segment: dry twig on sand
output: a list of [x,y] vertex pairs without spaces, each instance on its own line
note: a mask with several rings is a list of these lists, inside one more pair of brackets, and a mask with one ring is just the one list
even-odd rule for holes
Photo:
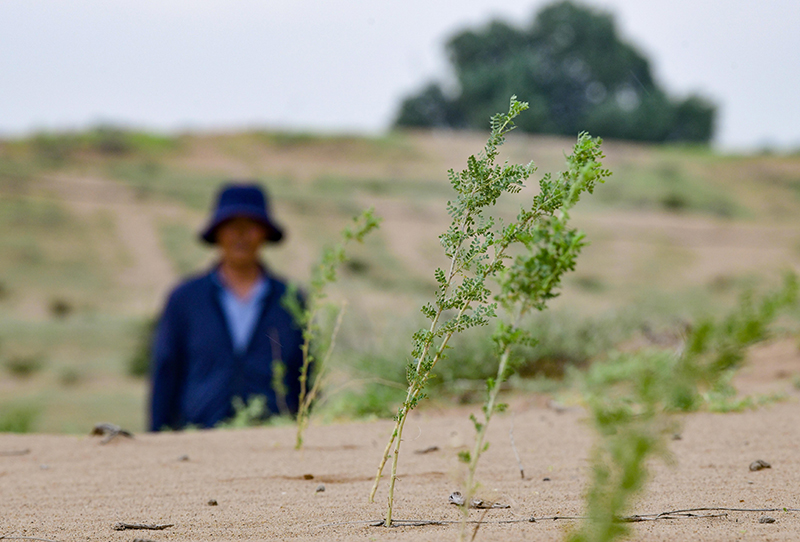
[[[728,512],[800,512],[800,508],[734,508],[700,507],[701,508],[682,509],[650,514],[643,514],[627,516],[617,519],[621,522],[636,522],[683,519],[704,519],[726,517]],[[498,524],[533,523],[545,521],[574,520],[586,520],[586,516],[552,516],[489,520],[484,520],[485,512],[479,520],[467,520],[467,523],[479,525]],[[392,527],[403,527],[458,524],[461,520],[394,519]],[[317,525],[316,528],[333,527],[347,525],[362,525],[367,524],[371,526],[381,527],[385,526],[383,520],[370,520],[366,521],[338,522]],[[713,514],[701,514],[697,512],[722,512]]]
[[18,456],[25,455],[29,453],[30,453],[30,449],[25,448],[27,449],[16,450],[12,450],[0,451],[0,456]]
[[118,531],[127,530],[163,530],[170,527],[174,526],[174,524],[144,524],[128,523],[120,522],[113,525],[113,529]]
[[90,435],[105,435],[104,439],[101,442],[101,444],[106,444],[119,435],[125,436],[129,438],[133,438],[133,434],[130,432],[114,424],[105,422],[107,423],[99,423],[95,425]]

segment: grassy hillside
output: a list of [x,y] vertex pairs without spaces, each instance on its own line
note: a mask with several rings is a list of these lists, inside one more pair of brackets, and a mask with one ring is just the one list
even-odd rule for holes
[[[383,381],[402,380],[410,333],[419,323],[418,307],[433,291],[432,270],[442,262],[437,237],[449,222],[444,206],[450,194],[446,170],[463,168],[467,157],[483,148],[485,133],[398,133],[375,139],[253,132],[164,137],[105,128],[78,134],[42,135],[0,143],[0,428],[86,432],[96,421],[109,420],[137,430],[144,426],[145,381],[127,375],[148,324],[158,312],[166,292],[179,277],[208,266],[214,254],[195,240],[218,186],[227,179],[259,179],[269,188],[277,216],[289,234],[285,244],[265,250],[264,258],[275,271],[303,283],[322,245],[332,240],[351,215],[371,205],[384,220],[381,230],[354,253],[332,297],[349,302],[337,359],[336,383],[344,387],[328,396],[328,414],[382,412],[394,389]],[[773,280],[786,268],[800,270],[800,156],[723,156],[702,148],[643,146],[608,141],[604,146],[612,179],[579,205],[573,215],[591,242],[552,310],[531,321],[542,341],[523,369],[528,376],[558,374],[565,363],[582,363],[615,344],[668,337],[684,320],[728,306],[743,288]],[[540,174],[559,171],[572,140],[521,136],[509,139],[502,152],[509,160],[537,163]],[[441,370],[449,389],[468,399],[472,386],[466,379],[486,371],[491,362],[478,334],[457,344],[453,354],[461,361]],[[516,213],[519,202],[505,202],[503,213]]]

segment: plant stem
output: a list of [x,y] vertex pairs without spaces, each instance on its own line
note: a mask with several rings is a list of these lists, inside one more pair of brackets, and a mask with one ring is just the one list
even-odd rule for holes
[[[391,449],[397,438],[402,432],[402,422],[407,414],[412,398],[416,391],[412,381],[409,385],[406,399],[399,411],[394,429],[385,449],[368,499],[368,503],[373,503],[384,468],[391,454]],[[444,289],[444,295],[448,291],[456,274],[454,270],[455,266],[456,254],[451,259],[450,269],[448,273],[448,279]],[[421,369],[422,363],[429,350],[432,343],[428,343],[418,357],[416,367],[417,375]],[[429,330],[433,334],[443,311],[440,307],[436,313]],[[390,490],[389,501],[391,510],[392,494]],[[390,513],[386,517],[390,517]]]
[[469,505],[475,495],[476,489],[474,480],[477,467],[478,460],[483,451],[484,443],[487,429],[496,405],[496,400],[499,390],[501,381],[500,376],[505,372],[510,355],[511,345],[507,345],[501,357],[498,372],[498,377],[495,387],[491,390],[488,401],[485,407],[485,417],[484,422],[477,434],[468,466],[468,471],[464,499],[464,503],[462,509],[461,530],[459,540],[465,540],[467,527],[466,523],[469,512]]
[[318,311],[312,310],[308,317],[303,335],[304,335],[304,340],[301,347],[303,362],[299,378],[300,390],[298,401],[297,424],[297,429],[295,449],[301,449],[303,444],[303,432],[307,424],[308,412],[306,397],[307,395],[307,381],[309,368],[311,361],[310,354],[310,340],[312,333],[313,322]]
[[325,355],[320,362],[311,390],[307,394],[306,401],[307,405],[306,412],[308,412],[310,405],[318,394],[321,387],[322,379],[323,374],[327,367],[328,361],[333,353],[341,326],[346,306],[346,301],[340,309],[331,335],[330,343]]
[[398,421],[397,436],[395,440],[395,447],[393,456],[392,467],[390,482],[387,505],[387,510],[384,525],[386,527],[391,527],[392,523],[393,499],[395,485],[397,477],[397,468],[402,434],[406,417],[405,415],[400,419]]
[[[469,506],[476,492],[475,475],[480,457],[484,450],[485,437],[491,420],[497,406],[497,399],[501,386],[504,381],[513,344],[508,342],[503,350],[498,368],[494,386],[489,391],[488,399],[484,407],[484,421],[477,433],[469,464],[465,491],[459,540],[465,540],[467,532],[467,519],[469,512]],[[525,311],[521,307],[514,319],[513,328],[517,328]]]
[[[392,454],[392,446],[395,446],[388,500],[389,504],[387,515],[387,527],[391,524],[391,511],[393,504],[393,493],[395,482],[397,461],[399,456],[400,438],[405,419],[410,409],[412,402],[419,394],[432,369],[441,357],[448,343],[454,332],[451,331],[444,336],[430,367],[421,378],[418,385],[414,382],[410,383],[406,399],[398,413],[396,424],[389,441],[385,449],[367,502],[373,503],[381,477],[387,461]],[[449,289],[456,274],[455,268],[456,254],[451,259],[450,273],[445,288],[445,292]],[[422,364],[433,342],[427,344],[417,360],[417,373],[421,370]],[[503,257],[508,245],[507,243],[500,246],[493,259],[491,267]],[[434,332],[443,311],[440,307],[436,313],[431,325],[430,331]],[[471,305],[471,301],[467,301],[460,309],[457,318],[461,317]]]

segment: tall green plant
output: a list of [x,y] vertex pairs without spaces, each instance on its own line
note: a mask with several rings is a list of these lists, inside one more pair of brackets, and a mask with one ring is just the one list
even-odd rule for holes
[[412,361],[407,368],[408,386],[406,397],[398,411],[395,426],[383,454],[369,498],[373,502],[386,462],[393,455],[385,526],[391,526],[395,483],[403,429],[408,414],[424,396],[424,389],[436,364],[443,358],[453,335],[473,327],[487,325],[490,319],[495,317],[496,302],[492,302],[488,281],[506,269],[509,248],[541,235],[541,229],[563,209],[575,204],[583,191],[590,191],[609,173],[600,164],[599,142],[582,133],[572,155],[567,158],[568,169],[554,179],[548,174],[541,179],[539,192],[528,207],[523,207],[516,219],[505,225],[491,215],[491,210],[503,194],[517,194],[524,187],[524,182],[535,170],[533,163],[525,165],[496,164],[498,149],[507,133],[514,128],[513,119],[528,107],[512,96],[508,113],[495,115],[491,121],[491,134],[482,153],[469,157],[466,169],[458,173],[449,170],[449,178],[456,195],[455,200],[447,203],[452,224],[439,238],[449,262],[448,270],[438,269],[434,274],[438,287],[434,302],[422,306],[422,312],[431,322],[428,328],[417,331],[413,336]]
[[[289,291],[284,302],[303,329],[302,357],[303,361],[299,378],[300,390],[298,405],[296,441],[295,448],[300,449],[303,444],[303,435],[308,423],[312,404],[319,392],[327,362],[334,348],[344,308],[339,307],[339,315],[327,341],[328,345],[325,354],[319,359],[315,358],[312,347],[321,337],[321,330],[318,319],[320,313],[326,305],[325,301],[327,297],[326,287],[337,279],[337,269],[346,259],[346,246],[353,241],[362,242],[365,236],[379,226],[381,220],[374,215],[374,210],[370,208],[352,219],[351,224],[345,227],[340,234],[340,240],[337,244],[323,248],[321,259],[313,268],[310,286],[305,305],[301,304],[295,287]],[[308,388],[309,374],[313,364],[315,368],[315,378],[312,387]]]
[[727,376],[741,363],[749,346],[768,337],[769,329],[781,309],[797,303],[798,285],[795,275],[788,275],[782,288],[756,301],[752,295],[745,295],[736,309],[720,321],[708,319],[695,326],[686,339],[685,347],[680,352],[660,351],[620,354],[602,363],[595,363],[581,380],[581,387],[599,438],[593,453],[591,484],[586,497],[587,519],[569,538],[570,542],[609,542],[628,534],[628,525],[620,520],[633,497],[643,489],[647,479],[646,460],[655,454],[668,459],[668,435],[675,431],[674,413],[697,409],[704,403],[705,391],[729,385]]
[[489,447],[485,439],[487,430],[494,412],[506,410],[507,405],[497,402],[500,386],[515,371],[511,362],[512,350],[515,345],[535,345],[536,341],[520,325],[523,318],[532,311],[543,311],[549,299],[556,297],[562,276],[575,268],[577,257],[585,243],[585,234],[568,226],[569,218],[568,209],[578,201],[571,191],[564,190],[565,199],[558,213],[542,217],[526,231],[518,233],[517,242],[525,248],[506,268],[498,272],[497,279],[499,292],[495,297],[506,317],[500,320],[492,339],[499,359],[497,375],[487,380],[487,398],[482,408],[482,418],[480,422],[475,415],[470,415],[476,431],[476,437],[471,452],[462,452],[459,457],[468,464],[467,479],[463,493],[465,497],[462,509],[461,539],[465,539],[469,506],[478,486],[475,480],[475,474],[481,454]]

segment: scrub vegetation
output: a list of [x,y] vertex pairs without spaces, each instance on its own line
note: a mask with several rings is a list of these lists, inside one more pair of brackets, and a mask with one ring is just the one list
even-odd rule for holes
[[[283,301],[303,330],[303,338],[302,351],[303,361],[300,374],[300,390],[296,420],[297,428],[295,448],[300,449],[303,445],[303,434],[308,425],[312,405],[320,392],[329,360],[334,349],[345,309],[344,302],[338,307],[336,319],[332,328],[323,330],[320,321],[321,314],[328,305],[326,287],[337,280],[337,269],[347,261],[346,248],[350,242],[362,243],[365,236],[378,227],[381,220],[374,216],[374,209],[369,209],[354,218],[350,224],[341,231],[339,243],[323,249],[321,259],[313,268],[309,290],[305,300],[301,300],[297,286],[291,287]],[[315,355],[315,351],[324,352],[321,356]]]
[[[0,370],[4,374],[0,405],[2,413],[22,403],[36,410],[28,430],[83,433],[101,417],[135,431],[145,427],[146,363],[150,324],[161,309],[165,290],[183,274],[201,270],[211,257],[196,241],[196,231],[205,219],[216,187],[227,178],[259,178],[270,191],[277,215],[288,225],[288,242],[263,253],[270,269],[303,285],[311,283],[309,270],[323,246],[336,244],[340,224],[370,205],[385,219],[381,229],[347,250],[350,258],[329,288],[329,297],[350,302],[329,365],[327,390],[317,405],[318,420],[394,415],[404,396],[410,335],[425,322],[417,310],[438,288],[428,271],[444,265],[435,232],[445,231],[448,218],[441,212],[452,190],[444,173],[486,143],[485,134],[398,132],[380,138],[339,137],[255,132],[227,134],[138,135],[120,127],[78,133],[44,134],[0,142]],[[576,226],[592,234],[573,273],[563,279],[562,293],[549,310],[529,316],[521,324],[538,343],[519,346],[517,371],[502,390],[560,390],[567,367],[587,368],[613,350],[653,345],[685,328],[686,323],[723,314],[735,305],[738,291],[773,283],[785,267],[800,267],[800,154],[723,155],[704,147],[634,145],[606,139],[604,166],[614,171],[614,181],[601,186],[569,214]],[[499,362],[487,326],[451,340],[447,363],[435,366],[428,382],[432,405],[481,401],[486,379],[496,374]],[[574,141],[512,133],[500,150],[499,159],[523,162],[535,155],[541,169],[556,171]],[[766,399],[710,394],[719,409],[748,408]],[[25,359],[40,360],[26,378],[13,378],[10,367]],[[519,212],[517,203],[498,201],[497,214],[512,221]],[[119,153],[100,138],[122,133],[128,142]],[[126,209],[142,221],[127,223]],[[153,255],[142,251],[143,245],[155,247]],[[535,195],[535,185],[519,196]],[[69,311],[54,310],[65,301]]]
[[619,353],[592,365],[587,372],[575,375],[597,434],[597,441],[592,456],[592,477],[586,497],[587,520],[568,537],[569,542],[609,542],[629,534],[629,524],[621,520],[630,509],[633,498],[643,490],[647,480],[647,462],[653,455],[669,461],[669,441],[679,430],[675,415],[680,412],[694,411],[713,402],[713,394],[731,395],[729,377],[741,364],[748,347],[769,337],[776,319],[799,302],[797,276],[788,274],[781,289],[757,297],[751,292],[743,296],[738,306],[723,318],[700,320],[686,335],[678,351],[657,349],[632,353]]
[[[434,406],[484,402],[481,413],[472,417],[476,439],[459,454],[467,466],[463,489],[467,504],[480,488],[479,460],[486,449],[489,424],[515,392],[567,398],[585,408],[596,432],[584,521],[567,535],[574,541],[610,541],[626,535],[628,524],[621,520],[646,485],[651,458],[669,459],[669,440],[679,429],[679,413],[696,411],[735,412],[782,400],[781,394],[742,395],[731,384],[751,345],[777,336],[797,342],[799,313],[795,275],[786,272],[783,288],[762,294],[786,270],[800,267],[800,155],[724,156],[702,147],[646,146],[604,141],[601,167],[599,141],[581,134],[561,176],[543,176],[537,186],[522,186],[535,167],[508,165],[534,155],[542,168],[556,169],[573,141],[506,134],[525,106],[513,100],[509,113],[495,117],[485,153],[469,159],[466,171],[441,178],[484,140],[476,135],[399,132],[379,139],[260,133],[151,136],[108,127],[81,134],[46,134],[0,144],[0,432],[86,432],[98,421],[111,421],[135,432],[144,429],[147,361],[152,324],[170,283],[208,263],[208,253],[191,246],[217,184],[228,178],[246,176],[262,179],[270,191],[279,217],[290,227],[290,242],[264,252],[270,267],[307,288],[305,398],[296,429],[296,445],[302,446],[312,404],[316,420],[397,415],[383,462],[398,459],[404,419],[427,393]],[[237,401],[236,415],[224,425],[232,429],[262,423],[264,403]],[[384,220],[379,231],[372,212],[362,215],[340,236],[338,226],[359,210],[371,206]],[[346,319],[327,302],[344,299],[350,303]],[[392,488],[384,524],[392,524]],[[596,194],[573,208],[584,190]],[[609,168],[615,182],[599,186]],[[316,353],[316,381],[309,377]],[[798,387],[799,375],[786,375]],[[518,200],[534,203],[520,210]],[[589,232],[590,245],[577,228]]]
[[[488,380],[489,398],[484,408],[484,422],[473,419],[477,433],[475,449],[463,455],[470,473],[467,480],[465,514],[474,491],[473,473],[484,446],[485,430],[496,408],[497,386],[507,378],[509,369],[508,360],[513,344],[531,342],[520,326],[520,321],[531,309],[543,310],[548,299],[552,298],[564,272],[574,269],[576,256],[582,245],[582,235],[567,227],[567,210],[576,204],[582,192],[590,192],[610,173],[600,165],[600,141],[581,133],[573,153],[567,159],[568,169],[554,179],[547,173],[539,182],[539,191],[530,204],[524,205],[514,221],[504,222],[496,216],[494,209],[500,197],[521,192],[525,182],[536,170],[532,162],[527,165],[496,164],[498,149],[514,126],[514,119],[529,106],[512,98],[508,113],[494,116],[491,122],[491,134],[482,154],[468,158],[467,168],[459,173],[450,170],[449,177],[456,197],[446,206],[453,223],[439,238],[447,258],[447,266],[436,270],[434,274],[437,285],[435,301],[422,306],[422,313],[430,322],[430,326],[414,333],[412,359],[407,368],[408,390],[396,416],[396,423],[381,460],[370,497],[373,502],[387,460],[392,457],[385,526],[392,526],[394,494],[403,429],[408,415],[424,397],[426,385],[436,364],[444,359],[451,338],[474,327],[487,326],[497,315],[498,302],[508,315],[508,320],[501,323],[493,339],[500,359],[497,378]],[[493,299],[489,281],[499,281],[499,291]],[[509,253],[519,246],[525,252],[513,258]]]

